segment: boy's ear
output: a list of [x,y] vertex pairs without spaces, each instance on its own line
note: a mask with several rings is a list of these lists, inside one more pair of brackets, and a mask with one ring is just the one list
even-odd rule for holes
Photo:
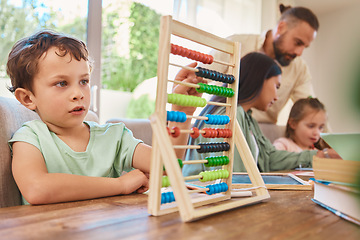
[[35,110],[36,109],[36,105],[33,100],[33,98],[34,96],[32,92],[26,89],[22,88],[17,88],[14,93],[17,100],[23,105],[27,108],[31,110]]

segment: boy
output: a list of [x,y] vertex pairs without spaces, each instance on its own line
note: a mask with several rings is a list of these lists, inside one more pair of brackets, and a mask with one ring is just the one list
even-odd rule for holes
[[[87,47],[83,42],[69,36],[49,31],[41,31],[16,43],[9,54],[7,66],[7,74],[11,77],[12,86],[8,89],[13,92],[20,103],[29,109],[37,112],[41,119],[27,122],[17,131],[9,142],[13,152],[12,169],[14,178],[23,196],[23,203],[38,204],[44,204],[88,199],[123,194],[129,194],[135,191],[139,193],[145,192],[148,188],[148,176],[150,165],[151,147],[134,138],[131,133],[122,123],[101,125],[96,123],[83,121],[89,109],[90,101],[90,87],[89,83],[92,65],[89,59]],[[202,80],[189,71],[181,70],[176,79],[196,83]],[[195,94],[190,88],[175,86],[173,92],[187,94]],[[192,114],[195,108],[181,108],[188,114]],[[189,120],[182,127],[190,126]],[[119,176],[124,171],[129,173]]]

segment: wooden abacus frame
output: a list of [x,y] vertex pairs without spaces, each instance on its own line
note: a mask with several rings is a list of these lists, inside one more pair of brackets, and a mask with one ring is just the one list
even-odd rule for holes
[[[263,180],[253,158],[242,132],[236,119],[236,114],[238,87],[238,81],[240,62],[240,43],[230,41],[172,19],[171,15],[161,17],[158,63],[158,70],[157,95],[155,112],[150,118],[153,130],[152,155],[150,174],[150,187],[148,203],[148,210],[151,215],[158,216],[178,211],[183,221],[188,222],[212,214],[261,201],[270,197]],[[230,174],[229,178],[223,180],[228,186],[228,192],[212,195],[200,194],[205,196],[203,197],[192,199],[187,188],[169,135],[166,129],[166,124],[167,114],[166,110],[169,58],[171,46],[171,35],[183,38],[226,53],[230,55],[231,70],[230,74],[235,75],[235,82],[227,85],[235,91],[233,98],[227,98],[227,102],[231,106],[226,108],[226,114],[230,117],[230,121],[227,127],[233,131],[233,137],[225,140],[230,144],[229,157],[230,161],[228,165],[223,166]],[[253,185],[256,195],[254,196],[228,201],[231,197],[232,174],[234,151],[234,144],[236,145]],[[163,168],[164,164],[168,175],[175,198],[175,203],[161,204],[161,195]]]

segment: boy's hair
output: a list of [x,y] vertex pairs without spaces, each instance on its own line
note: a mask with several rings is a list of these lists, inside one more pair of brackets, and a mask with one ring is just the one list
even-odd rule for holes
[[320,102],[317,98],[307,97],[309,98],[305,98],[297,100],[294,104],[291,109],[286,127],[285,137],[290,138],[292,137],[294,133],[294,129],[291,128],[289,122],[292,121],[296,123],[297,123],[303,119],[309,112],[314,111],[318,112],[321,111],[326,111],[325,108],[324,104]]
[[92,63],[89,58],[88,50],[84,42],[73,37],[60,33],[48,30],[42,30],[28,37],[22,39],[17,42],[9,53],[6,70],[11,80],[12,86],[8,88],[12,93],[18,88],[23,88],[32,91],[33,82],[34,76],[38,73],[39,69],[38,64],[41,56],[48,51],[51,47],[55,47],[59,49],[57,53],[58,56],[63,57],[69,53],[74,58],[79,61],[82,59],[88,62],[91,70],[92,66]]
[[288,7],[282,6],[280,4],[280,10],[282,14],[280,18],[280,21],[286,21],[290,27],[296,26],[296,25],[299,21],[303,21],[307,23],[316,31],[318,31],[319,27],[319,22],[316,16],[310,9],[302,7],[294,7],[286,6]]

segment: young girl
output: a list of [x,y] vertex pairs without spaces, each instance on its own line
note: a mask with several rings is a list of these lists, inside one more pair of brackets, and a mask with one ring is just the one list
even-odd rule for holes
[[320,133],[324,130],[327,121],[327,117],[324,105],[316,98],[310,98],[300,99],[295,102],[290,112],[286,128],[285,137],[280,138],[274,141],[273,145],[279,150],[284,150],[292,152],[300,152],[304,150],[312,150],[316,149],[315,145],[319,142],[320,138]]
[[[325,156],[321,151],[309,150],[298,153],[276,150],[270,141],[262,133],[256,121],[251,115],[251,108],[255,108],[262,111],[266,111],[278,98],[277,91],[280,86],[281,76],[281,70],[274,60],[267,56],[261,53],[254,52],[248,54],[241,59],[237,113],[236,117],[247,143],[260,171],[265,172],[289,169],[293,169],[301,165],[303,167],[312,167],[312,156],[316,154],[320,157]],[[202,164],[188,164],[183,167],[183,175],[193,175],[209,169]],[[203,109],[201,115],[210,114],[225,114],[225,107],[209,105]],[[243,172],[247,170],[241,160],[239,154],[235,148],[234,163],[233,172]],[[186,157],[187,160],[200,159],[204,159],[207,155],[199,153],[195,150],[188,150]],[[195,139],[190,138],[190,144],[196,144],[200,142],[213,141],[219,141],[219,139],[204,138],[201,136]],[[194,126],[200,129],[207,127],[218,128],[218,125],[208,125],[203,121],[196,121]],[[225,98],[214,96],[211,101],[220,101],[224,102]],[[333,156],[339,157],[332,149],[328,149],[328,153]]]

